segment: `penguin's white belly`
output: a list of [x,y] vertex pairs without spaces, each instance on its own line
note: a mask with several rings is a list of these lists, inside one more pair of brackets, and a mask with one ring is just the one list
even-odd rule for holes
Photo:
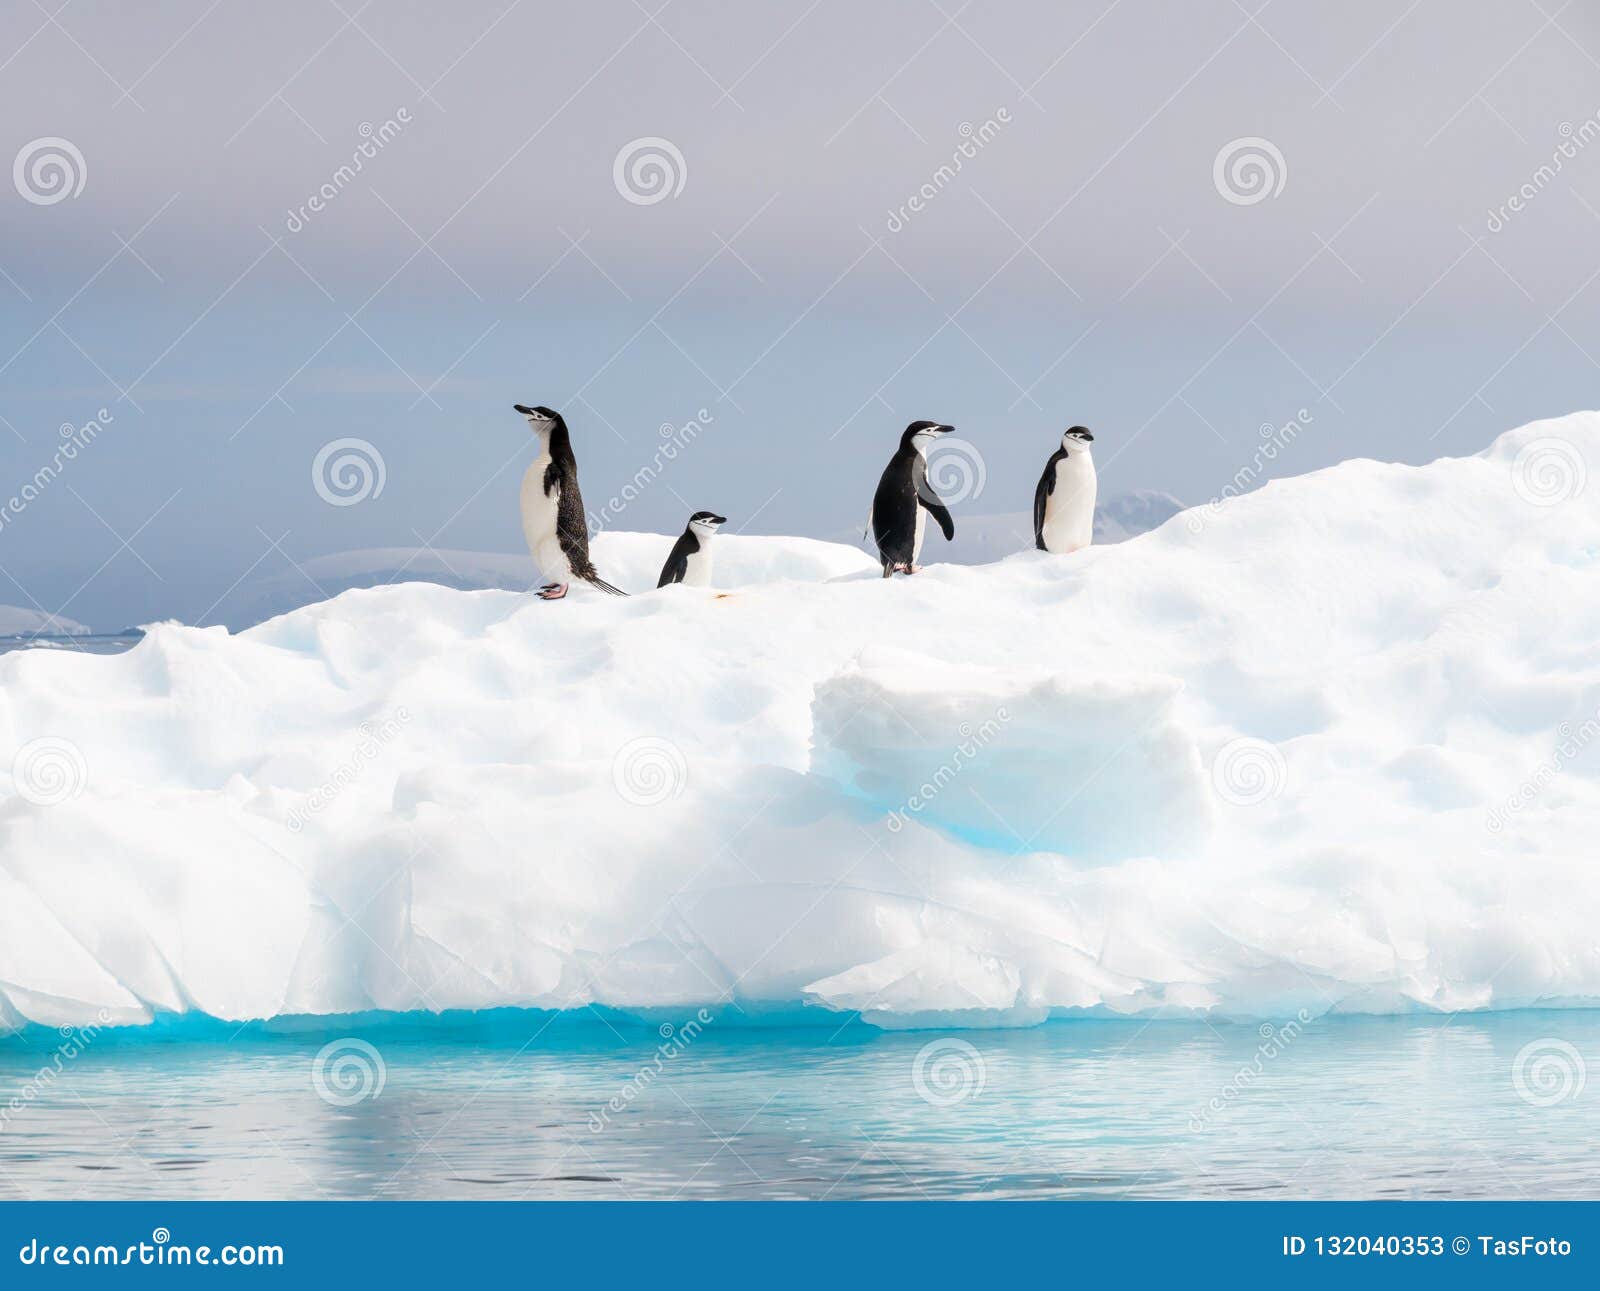
[[1088,454],[1075,452],[1057,464],[1054,490],[1047,496],[1042,527],[1042,536],[1046,549],[1053,553],[1071,553],[1092,543],[1097,484],[1095,468]]
[[918,503],[916,507],[912,561],[913,565],[919,560],[924,540],[927,517],[927,510]]
[[685,572],[682,581],[686,585],[702,587],[709,586],[712,574],[712,559],[709,552],[703,544],[700,550],[689,555],[685,563]]
[[546,458],[535,462],[524,475],[520,496],[521,519],[526,544],[541,574],[550,581],[564,583],[571,582],[571,570],[557,537],[558,496],[545,494],[542,481],[550,459]]

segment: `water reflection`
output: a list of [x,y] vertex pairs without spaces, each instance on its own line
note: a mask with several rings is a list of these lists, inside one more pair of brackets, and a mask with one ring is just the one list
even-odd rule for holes
[[[333,1198],[990,1197],[1594,1197],[1588,1147],[1600,1133],[1600,1093],[1580,1086],[1546,1106],[1519,1095],[1512,1071],[1529,1044],[1557,1037],[1580,1062],[1600,1056],[1600,1013],[1537,1012],[1450,1018],[1315,1020],[1263,1060],[1263,1032],[1248,1025],[1068,1021],[1026,1031],[887,1034],[867,1028],[710,1029],[666,1061],[655,1028],[558,1025],[531,1013],[450,1026],[126,1038],[108,1031],[50,1081],[37,1078],[55,1038],[0,1041],[0,1101],[31,1088],[0,1131],[0,1197]],[[383,1063],[381,1092],[341,1106],[319,1093],[313,1066],[331,1036],[360,1035]]]

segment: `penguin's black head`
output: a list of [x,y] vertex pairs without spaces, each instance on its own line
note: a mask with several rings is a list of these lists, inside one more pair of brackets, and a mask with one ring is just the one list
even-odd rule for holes
[[1069,448],[1076,444],[1080,446],[1094,441],[1094,435],[1084,426],[1073,426],[1063,434],[1062,445],[1064,449]]
[[691,516],[689,523],[690,528],[707,533],[713,533],[721,526],[727,522],[725,517],[710,511],[698,511]]
[[924,448],[939,436],[952,432],[955,428],[951,425],[925,420],[912,422],[904,431],[901,442],[902,447]]
[[520,404],[513,404],[514,410],[525,418],[533,434],[541,443],[548,439],[565,439],[565,424],[560,414],[549,408],[541,405],[531,406]]

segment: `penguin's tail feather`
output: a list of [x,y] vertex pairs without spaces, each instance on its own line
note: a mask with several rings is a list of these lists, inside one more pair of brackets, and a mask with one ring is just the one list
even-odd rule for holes
[[630,595],[603,580],[595,574],[586,580],[592,585],[609,594],[616,596],[625,596]]

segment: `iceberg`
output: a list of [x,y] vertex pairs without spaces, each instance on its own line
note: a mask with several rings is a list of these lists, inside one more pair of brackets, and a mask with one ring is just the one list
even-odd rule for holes
[[[1178,514],[1147,534],[1061,558],[1025,549],[987,566],[939,565],[885,583],[862,552],[793,538],[722,538],[719,589],[675,587],[616,600],[580,587],[563,603],[413,581],[346,591],[240,632],[162,623],[117,657],[27,651],[0,657],[0,1030],[199,1015],[226,1020],[511,1007],[639,1013],[704,1005],[732,1018],[859,1016],[881,1027],[1029,1025],[1079,1014],[1244,1018],[1600,1004],[1600,651],[1600,487],[1585,487],[1585,463],[1600,461],[1600,414],[1583,413],[1510,431],[1479,455],[1415,467],[1358,459]],[[671,538],[608,532],[595,549],[608,578],[644,590]]]

